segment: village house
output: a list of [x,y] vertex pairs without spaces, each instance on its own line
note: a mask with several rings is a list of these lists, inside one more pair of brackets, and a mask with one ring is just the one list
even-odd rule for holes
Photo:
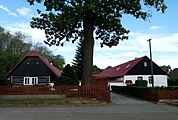
[[10,80],[13,85],[48,85],[54,81],[56,77],[60,76],[61,75],[61,71],[56,68],[56,67],[49,63],[47,59],[43,58],[41,55],[34,51],[31,51],[18,63],[6,74],[6,79],[7,77],[9,81]]
[[[103,76],[107,77],[109,81],[109,85],[112,86],[124,86],[134,84],[136,80],[147,80],[148,82],[148,87],[150,87],[152,86],[151,73],[151,60],[146,56],[142,56],[144,57],[134,59],[134,60],[129,61],[111,68],[105,70],[101,72],[98,76]],[[168,74],[163,70],[155,63],[153,61],[153,72],[154,82],[154,86],[167,86],[167,84]]]

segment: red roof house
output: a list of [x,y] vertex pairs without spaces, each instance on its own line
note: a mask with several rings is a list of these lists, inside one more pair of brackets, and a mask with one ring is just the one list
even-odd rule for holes
[[51,82],[57,77],[61,75],[61,71],[54,66],[48,62],[49,61],[41,56],[41,55],[34,51],[31,51],[20,61],[6,74],[6,77],[9,78],[14,85],[47,85]]
[[[148,82],[148,86],[151,86],[152,84],[150,80],[149,82],[151,75],[151,60],[146,56],[142,56],[144,57],[137,58],[135,59],[124,63],[111,68],[107,69],[103,71],[99,74],[101,76],[108,75],[110,83],[110,86],[114,85],[123,86],[128,85],[126,84],[127,82],[125,81],[132,81],[133,85],[135,82],[135,80],[147,80]],[[163,70],[155,63],[153,61],[153,67],[154,81],[154,85],[157,86],[167,86],[167,80],[168,74]]]

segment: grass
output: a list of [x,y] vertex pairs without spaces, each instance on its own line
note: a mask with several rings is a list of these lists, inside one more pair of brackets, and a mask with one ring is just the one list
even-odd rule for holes
[[91,105],[106,104],[103,102],[92,99],[78,98],[23,98],[21,99],[0,99],[0,106],[49,106],[54,105],[52,106],[59,105],[72,105],[76,106],[85,105]]

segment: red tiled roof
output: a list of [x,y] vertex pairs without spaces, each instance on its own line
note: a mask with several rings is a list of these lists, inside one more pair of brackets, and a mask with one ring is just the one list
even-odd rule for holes
[[49,63],[47,59],[43,58],[41,55],[34,51],[29,52],[17,65],[16,63],[16,66],[11,69],[6,75],[7,77],[20,63],[27,57],[33,56],[34,58],[34,56],[39,57],[40,61],[41,59],[44,64],[45,62],[45,64],[56,76],[60,76],[62,72],[54,66]]
[[133,60],[127,62],[116,66],[111,68],[107,69],[100,73],[100,75],[104,74],[108,74],[110,78],[111,77],[116,77],[123,76],[129,71],[138,63],[145,57],[147,56],[144,56],[140,58],[137,58]]

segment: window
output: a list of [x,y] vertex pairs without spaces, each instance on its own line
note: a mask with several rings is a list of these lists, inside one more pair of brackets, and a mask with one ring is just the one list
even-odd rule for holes
[[24,80],[24,85],[28,85],[30,80],[28,80],[30,79],[25,77]]
[[117,71],[121,68],[119,67],[115,70]]
[[24,77],[24,85],[33,85],[38,84],[38,77]]
[[143,77],[137,77],[137,80],[143,80]]
[[149,84],[152,84],[152,80],[153,81],[151,76],[149,76],[148,80],[149,78]]
[[144,67],[147,67],[147,62],[144,62]]
[[130,65],[129,63],[126,67],[126,68],[130,67]]

